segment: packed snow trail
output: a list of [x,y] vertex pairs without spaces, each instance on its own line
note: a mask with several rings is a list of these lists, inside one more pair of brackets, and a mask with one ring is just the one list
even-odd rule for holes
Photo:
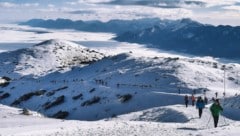
[[[232,124],[225,126],[223,126],[224,123],[220,116],[219,128],[213,128],[212,119],[207,129],[206,127],[207,121],[209,118],[209,110],[205,108],[203,115],[201,119],[198,118],[198,113],[195,107],[190,107],[186,108],[182,105],[169,106],[163,107],[158,107],[163,109],[162,110],[170,108],[177,111],[181,112],[189,118],[189,121],[185,123],[167,123],[147,121],[128,121],[131,119],[131,115],[136,113],[131,113],[127,115],[123,115],[118,118],[107,121],[105,120],[90,122],[81,121],[77,121],[59,120],[46,118],[38,115],[36,113],[30,116],[20,115],[19,109],[11,108],[6,106],[0,105],[0,116],[1,120],[0,129],[0,135],[3,136],[13,135],[14,136],[44,136],[48,135],[63,136],[89,136],[93,135],[98,136],[104,136],[108,135],[115,136],[126,136],[130,135],[147,136],[145,135],[154,136],[159,136],[157,135],[166,136],[203,136],[207,135],[226,136],[238,136],[239,134],[238,130],[240,123],[238,122],[232,123],[232,120],[225,120]],[[124,116],[129,118],[123,119]],[[153,111],[153,109],[149,109],[149,111]],[[177,119],[180,116],[176,116]]]

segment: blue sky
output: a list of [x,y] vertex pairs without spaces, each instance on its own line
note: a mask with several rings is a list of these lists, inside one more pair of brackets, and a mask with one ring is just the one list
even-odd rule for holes
[[74,20],[98,20],[107,21],[113,19],[135,19],[149,17],[158,17],[164,19],[170,19],[191,18],[195,20],[199,21],[203,23],[207,23],[217,25],[221,24],[228,25],[240,25],[240,0],[0,0],[0,23],[16,22],[23,21],[35,18],[51,19],[62,18],[66,18]]

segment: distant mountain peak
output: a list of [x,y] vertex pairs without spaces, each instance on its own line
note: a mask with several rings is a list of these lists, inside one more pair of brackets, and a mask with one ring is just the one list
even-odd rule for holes
[[43,46],[56,45],[60,45],[71,46],[85,48],[85,47],[72,42],[64,40],[56,39],[51,39],[44,41],[33,46]]
[[51,39],[44,41],[35,45],[36,46],[46,45],[53,44],[58,42],[62,42],[60,40],[56,39]]
[[182,23],[188,23],[197,22],[192,20],[193,19],[188,18],[184,18],[179,21]]

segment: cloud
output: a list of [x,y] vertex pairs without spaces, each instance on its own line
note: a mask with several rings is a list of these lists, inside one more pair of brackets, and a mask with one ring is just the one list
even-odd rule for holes
[[35,9],[38,11],[47,13],[52,12],[58,12],[59,14],[64,13],[69,13],[69,12],[74,10],[74,9],[66,7],[54,7],[56,6],[52,7],[50,6],[49,8],[49,6],[46,8],[41,8]]
[[226,5],[230,6],[240,2],[238,1],[240,0],[79,0],[79,2],[96,3],[106,4],[119,5],[129,5],[148,6],[152,7],[169,8],[200,8],[198,7],[204,8],[208,8],[218,6],[226,6]]
[[68,5],[69,5],[73,6],[79,4],[78,2],[64,2]]
[[205,7],[207,3],[200,1],[186,0],[184,2],[185,6],[186,5],[193,7],[197,6],[200,7]]
[[19,7],[17,8],[31,7],[38,7],[39,5],[39,3],[25,3],[19,4],[8,2],[0,2],[0,7],[5,8],[15,8]]
[[74,14],[92,14],[97,12],[90,10],[74,10],[76,11],[71,11],[67,13]]
[[73,6],[81,4],[93,4],[106,3],[113,1],[111,0],[75,0],[77,1],[65,2],[67,5],[72,5]]
[[0,2],[0,7],[5,8],[10,8],[18,6],[17,5],[13,3],[7,2]]
[[148,6],[152,7],[169,8],[179,8],[183,7],[196,6],[200,7],[205,6],[205,2],[193,0],[111,0],[113,1],[105,2],[101,2],[102,4],[106,4],[123,5],[131,5]]
[[112,1],[114,0],[78,0],[78,3],[107,3]]
[[222,6],[227,5],[233,5],[239,1],[237,0],[191,0],[194,1],[200,1],[204,3],[206,3],[206,7]]
[[48,4],[49,9],[50,8],[54,8],[56,6],[52,4]]
[[100,20],[104,20],[107,21],[113,19],[122,19],[127,20],[131,19],[148,18],[152,18],[156,17],[160,18],[177,19],[185,17],[191,17],[192,15],[192,14],[191,10],[184,9],[178,8],[157,8],[151,7],[145,6],[147,7],[135,6],[112,6],[108,5],[110,6],[104,6],[99,8],[91,9],[95,11],[94,15],[95,14]]
[[[60,18],[65,18],[75,20],[95,20],[108,21],[112,19],[122,19],[127,20],[131,19],[148,18],[158,17],[162,19],[170,19],[191,18],[198,21],[203,22],[208,22],[212,24],[240,24],[240,1],[238,0],[38,0],[39,3],[33,3],[32,0],[0,0],[0,21],[10,20],[22,20],[34,18],[45,18],[49,19]],[[24,12],[29,14],[21,14]]]
[[239,11],[240,13],[240,6],[236,5],[231,5],[233,6],[227,6],[223,7],[223,9],[230,10]]
[[228,10],[223,12],[221,11],[208,12],[207,14],[204,13],[196,14],[193,16],[192,17],[193,20],[198,20],[200,22],[209,24],[218,25],[225,25],[240,26],[240,15],[238,11],[232,10]]
[[20,4],[20,6],[25,7],[38,7],[39,5],[39,3],[23,3],[25,4]]

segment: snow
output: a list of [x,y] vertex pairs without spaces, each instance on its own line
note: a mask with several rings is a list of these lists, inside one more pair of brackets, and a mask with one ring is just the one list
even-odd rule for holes
[[69,29],[63,30],[46,29],[42,28],[35,28],[26,26],[22,26],[13,24],[1,24],[0,30],[1,36],[1,40],[0,38],[1,43],[37,43],[50,39],[58,39],[70,41],[105,41],[110,39],[114,37],[115,36],[114,34],[104,33],[97,33],[85,32],[70,30]]
[[[19,31],[19,26],[15,26],[13,30],[11,25],[7,30],[1,29],[5,34],[0,39],[2,44],[7,42],[12,43],[31,43],[30,36],[35,36],[31,47],[7,52],[0,53],[0,75],[9,77],[12,79],[9,85],[1,88],[0,96],[0,101],[2,105],[0,105],[0,135],[22,135],[26,136],[31,135],[99,135],[137,135],[141,136],[150,135],[174,135],[180,136],[193,135],[198,136],[213,135],[222,136],[226,135],[239,136],[239,97],[235,95],[240,88],[239,80],[240,64],[208,57],[202,58],[172,53],[147,48],[143,45],[116,42],[111,40],[112,34],[76,32],[68,30],[64,31],[56,30],[46,30],[52,32],[45,34],[38,34],[25,31],[34,28],[23,28]],[[187,108],[183,106],[183,99],[186,94],[191,95],[196,89],[196,96],[203,96],[203,89],[207,90],[206,94],[209,98],[214,97],[215,92],[219,92],[224,111],[220,117],[219,128],[213,128],[213,122],[209,109],[210,104],[205,108],[201,119],[198,118],[198,112],[195,107],[191,106]],[[46,92],[40,95],[35,95],[13,106],[33,110],[32,115],[27,116],[21,114],[20,109],[10,107],[3,105],[12,105],[14,101],[19,100],[23,96],[39,90],[45,90]],[[48,118],[60,110],[69,112],[68,120],[61,120]],[[64,102],[48,109],[43,108],[45,104],[56,100],[59,96],[64,96]],[[75,56],[79,62],[84,62],[85,59],[89,60],[96,59],[93,63],[86,64],[76,63],[68,65],[64,68],[60,67],[62,62],[66,64],[72,63]],[[83,103],[95,97],[100,97],[100,102],[85,106],[82,106]],[[226,66],[226,97],[222,97],[224,80],[224,73],[223,66]],[[131,94],[131,99],[125,102],[121,102],[122,96]],[[2,99],[3,93],[9,93],[10,97]],[[84,96],[74,101],[73,97],[81,94]],[[9,34],[13,34],[12,40],[8,38]],[[180,88],[180,94],[177,92]]]
[[20,56],[19,64],[17,65],[15,70],[22,75],[28,75],[32,74],[37,75],[45,75],[49,73],[46,71],[55,71],[59,67],[67,67],[67,65],[73,65],[73,66],[77,65],[82,62],[84,62],[95,61],[104,57],[102,54],[96,52],[94,53],[89,53],[89,51],[84,49],[86,48],[85,47],[72,43],[66,41],[54,40],[51,40],[44,42],[37,45],[29,49],[30,54],[25,53]]
[[[81,135],[88,136],[93,135],[97,135],[101,136],[108,135],[118,136],[123,135],[137,135],[141,136],[148,135],[162,135],[166,136],[171,135],[181,136],[188,135],[203,135],[201,136],[208,135],[227,136],[229,135],[236,136],[240,135],[238,130],[240,123],[236,122],[234,123],[230,120],[225,120],[229,124],[225,125],[224,121],[221,117],[220,119],[219,128],[212,128],[212,119],[207,128],[206,125],[207,123],[208,125],[209,115],[205,115],[208,113],[205,109],[203,115],[204,118],[200,119],[196,116],[196,109],[192,108],[186,108],[180,105],[166,107],[166,112],[168,111],[167,109],[181,110],[182,114],[190,118],[190,121],[186,122],[179,123],[175,123],[143,121],[129,121],[130,117],[128,119],[120,120],[121,119],[104,121],[105,120],[91,122],[50,119],[49,118],[32,116],[33,115],[28,116],[19,114],[19,109],[11,108],[6,106],[0,105],[0,116],[1,120],[0,129],[0,135],[28,136],[37,135],[39,136],[52,135],[76,136]],[[150,120],[152,116],[150,114],[146,114],[145,117]],[[149,110],[149,113],[152,111],[156,111],[157,108]],[[172,114],[168,115],[171,116]]]

